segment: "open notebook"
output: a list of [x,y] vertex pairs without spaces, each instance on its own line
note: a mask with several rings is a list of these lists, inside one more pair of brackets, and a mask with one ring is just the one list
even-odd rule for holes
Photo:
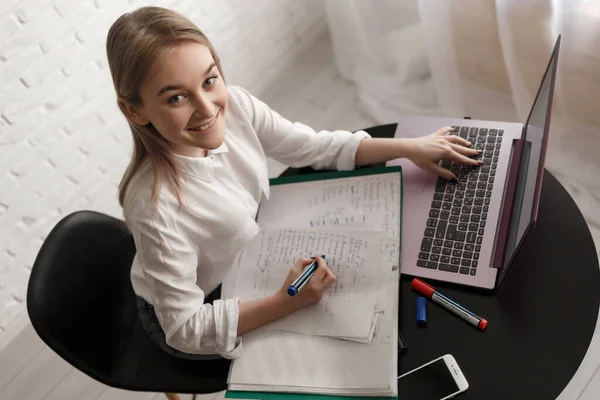
[[368,168],[344,172],[330,172],[272,179],[271,198],[261,203],[257,219],[262,232],[243,250],[234,280],[223,288],[226,296],[239,296],[247,300],[272,293],[280,287],[291,265],[300,257],[324,254],[329,267],[336,273],[337,281],[320,302],[280,320],[244,335],[242,355],[232,363],[226,397],[237,398],[285,399],[310,396],[395,397],[397,392],[397,345],[401,204],[401,168]]

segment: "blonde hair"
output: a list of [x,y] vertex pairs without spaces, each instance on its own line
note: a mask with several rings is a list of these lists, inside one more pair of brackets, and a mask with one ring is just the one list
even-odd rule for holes
[[[193,23],[182,15],[174,11],[158,7],[142,7],[132,12],[124,14],[115,21],[108,32],[106,47],[108,61],[114,86],[118,97],[136,106],[142,106],[140,88],[150,67],[160,57],[163,52],[185,41],[193,41],[208,47],[222,78],[223,76],[220,61],[211,43],[204,33]],[[123,207],[126,190],[133,177],[146,160],[150,160],[153,171],[154,184],[152,191],[152,203],[156,204],[159,196],[161,184],[166,181],[173,190],[181,205],[181,196],[179,180],[180,170],[167,140],[163,138],[152,124],[143,126],[135,124],[122,109],[129,124],[133,137],[133,151],[131,160],[124,173],[118,189],[119,204]]]

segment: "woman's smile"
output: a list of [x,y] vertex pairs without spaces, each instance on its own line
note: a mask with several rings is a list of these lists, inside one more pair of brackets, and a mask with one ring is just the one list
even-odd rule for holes
[[215,125],[220,115],[221,108],[219,108],[216,115],[208,123],[191,128],[186,129],[194,132],[201,132],[206,133],[210,132]]

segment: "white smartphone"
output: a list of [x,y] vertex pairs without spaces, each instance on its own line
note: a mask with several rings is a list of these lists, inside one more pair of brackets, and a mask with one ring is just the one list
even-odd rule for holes
[[404,400],[444,400],[452,398],[468,389],[469,385],[465,377],[461,371],[456,361],[452,355],[446,354],[406,373],[398,377],[398,398]]

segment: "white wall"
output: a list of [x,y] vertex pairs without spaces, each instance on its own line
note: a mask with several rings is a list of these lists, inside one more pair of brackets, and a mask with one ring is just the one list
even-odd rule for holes
[[326,30],[323,0],[190,0],[186,1],[96,0],[0,0],[0,349],[6,345],[28,321],[24,303],[29,274],[37,252],[46,235],[61,218],[74,211],[84,209],[96,210],[121,218],[121,211],[116,199],[116,188],[131,151],[130,133],[124,119],[117,108],[105,54],[105,39],[109,26],[119,15],[143,5],[160,5],[182,12],[199,26],[213,42],[221,58],[228,83],[241,85],[258,95]]

